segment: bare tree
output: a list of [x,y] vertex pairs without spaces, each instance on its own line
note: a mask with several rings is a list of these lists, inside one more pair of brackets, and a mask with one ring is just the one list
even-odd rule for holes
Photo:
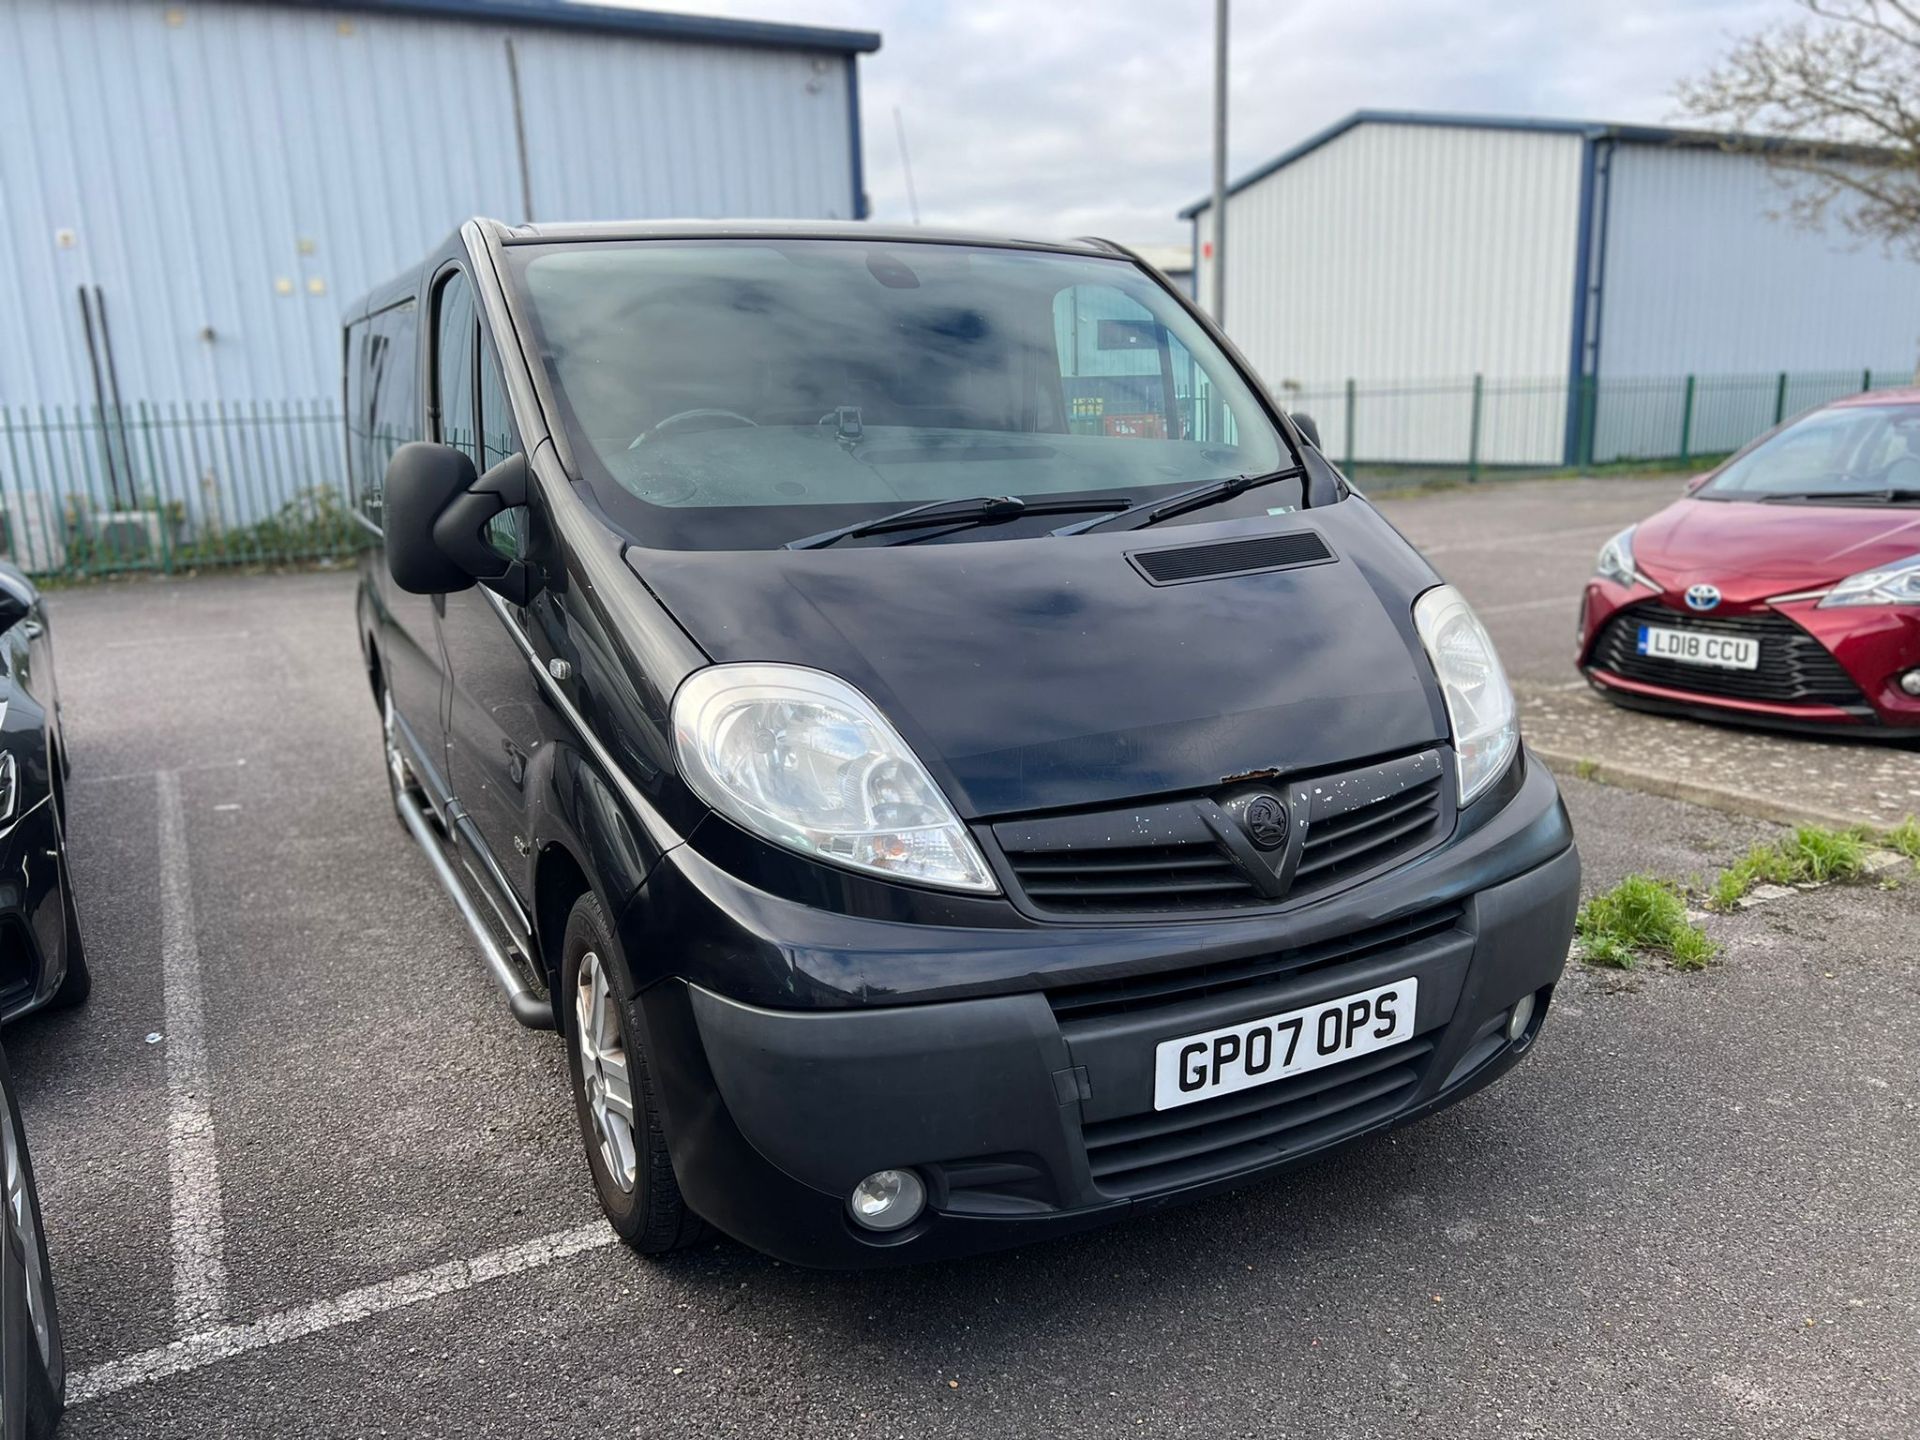
[[[1740,134],[1733,147],[1758,151],[1792,180],[1788,210],[1800,222],[1817,226],[1835,218],[1849,231],[1920,259],[1920,0],[1794,0],[1805,16],[1742,40],[1719,66],[1677,90],[1682,106],[1699,120]],[[1795,144],[1767,140],[1768,135],[1793,137]]]

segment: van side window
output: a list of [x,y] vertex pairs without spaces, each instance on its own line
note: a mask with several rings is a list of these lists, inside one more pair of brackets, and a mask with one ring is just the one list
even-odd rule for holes
[[[523,443],[514,420],[500,367],[491,342],[483,336],[479,351],[479,423],[481,450],[478,462],[481,473],[522,450]],[[523,506],[499,512],[489,521],[486,532],[489,543],[496,552],[509,559],[522,558],[526,513]]]
[[367,324],[367,339],[363,354],[366,371],[363,387],[366,396],[365,435],[360,453],[363,463],[358,491],[364,515],[378,525],[383,519],[385,470],[393,454],[403,444],[421,437],[421,422],[416,373],[417,343],[417,309],[411,301],[375,314]]
[[462,450],[478,462],[477,435],[474,398],[474,366],[478,335],[469,281],[458,272],[444,282],[437,293],[435,312],[434,388],[435,438],[442,443]]
[[478,465],[482,472],[519,451],[523,445],[514,421],[502,374],[491,343],[483,338],[480,350],[480,377],[479,381],[481,449]]

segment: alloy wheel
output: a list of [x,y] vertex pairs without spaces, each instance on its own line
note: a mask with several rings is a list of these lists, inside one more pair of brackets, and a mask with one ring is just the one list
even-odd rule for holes
[[579,962],[575,1001],[577,1042],[584,1091],[603,1166],[623,1193],[632,1193],[636,1182],[637,1155],[631,1082],[617,999],[613,995],[604,966],[596,952],[588,949]]
[[384,691],[382,698],[382,712],[383,734],[387,765],[397,794],[404,794],[413,786],[407,762],[400,747],[396,714],[390,691]]

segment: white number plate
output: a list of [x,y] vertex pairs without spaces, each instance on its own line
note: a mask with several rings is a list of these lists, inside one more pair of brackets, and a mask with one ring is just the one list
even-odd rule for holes
[[1642,655],[1696,665],[1737,670],[1756,670],[1759,663],[1759,641],[1751,638],[1687,631],[1644,625],[1639,627],[1638,650]]
[[1288,1078],[1394,1045],[1413,1036],[1418,980],[1409,978],[1287,1013],[1159,1043],[1155,1058],[1155,1110],[1165,1110]]

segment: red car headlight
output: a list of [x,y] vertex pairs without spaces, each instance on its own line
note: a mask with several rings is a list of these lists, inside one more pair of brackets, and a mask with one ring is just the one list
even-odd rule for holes
[[1914,555],[1885,566],[1857,573],[1839,582],[1819,603],[1819,608],[1873,605],[1920,604],[1920,555]]
[[1632,541],[1636,526],[1630,526],[1607,541],[1602,547],[1596,559],[1595,570],[1598,575],[1620,585],[1631,587],[1638,578],[1632,546]]

